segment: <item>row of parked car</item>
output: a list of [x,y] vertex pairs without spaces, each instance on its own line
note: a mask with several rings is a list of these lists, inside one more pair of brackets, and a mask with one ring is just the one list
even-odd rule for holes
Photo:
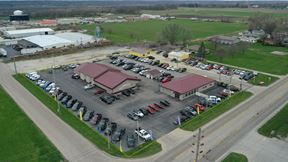
[[166,100],[162,100],[160,101],[158,102],[160,103],[154,103],[149,105],[145,108],[136,109],[131,112],[127,114],[128,115],[126,116],[132,120],[136,121],[145,116],[149,116],[147,115],[150,114],[152,115],[170,106],[170,103]]
[[[92,126],[96,126],[97,130],[104,133],[104,135],[109,136],[111,136],[112,142],[116,142],[120,141],[123,137],[126,131],[126,128],[118,128],[117,130],[117,123],[113,122],[109,122],[109,118],[103,117],[101,113],[97,113],[92,110],[88,110],[88,109],[83,103],[83,102],[73,98],[72,96],[60,89],[60,87],[56,87],[56,85],[54,82],[48,81],[41,79],[41,76],[36,72],[26,73],[26,77],[33,81],[35,81],[36,85],[37,85],[52,96],[53,96],[68,109],[71,109],[71,111],[76,112],[77,117],[81,117],[84,121],[89,122]],[[135,147],[136,145],[136,136],[133,134],[129,135],[127,135],[126,139],[128,148],[129,147]]]
[[[194,117],[198,115],[198,111],[200,113],[204,111],[210,107],[212,107],[220,103],[221,101],[229,96],[234,94],[234,91],[228,89],[224,89],[217,95],[207,96],[207,98],[201,97],[199,97],[198,103],[196,103],[193,105],[186,106],[183,110],[180,111],[180,115],[177,117],[173,123],[173,124],[178,125],[179,125],[189,119]],[[237,91],[239,90],[238,88]]]
[[239,77],[239,79],[243,79],[247,81],[251,79],[257,75],[257,73],[255,73],[243,70],[236,69],[232,69],[227,66],[210,63],[204,63],[199,60],[195,59],[188,59],[184,61],[186,64],[203,70],[212,70],[214,69],[218,74],[222,74],[230,76],[233,75],[238,75]]
[[155,60],[155,57],[151,56],[145,57],[147,58],[143,58],[133,55],[129,55],[131,54],[124,56],[127,58],[132,59],[136,61],[146,63],[153,66],[157,66],[170,71],[175,71],[181,73],[185,72],[188,69],[184,68],[177,68],[173,66],[168,63],[161,63],[160,60]]

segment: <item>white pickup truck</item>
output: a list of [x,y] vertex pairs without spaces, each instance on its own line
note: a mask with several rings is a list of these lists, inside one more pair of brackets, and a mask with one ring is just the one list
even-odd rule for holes
[[140,128],[135,129],[135,134],[136,134],[145,140],[145,141],[152,140],[152,138],[151,134],[150,134],[145,130],[139,127]]

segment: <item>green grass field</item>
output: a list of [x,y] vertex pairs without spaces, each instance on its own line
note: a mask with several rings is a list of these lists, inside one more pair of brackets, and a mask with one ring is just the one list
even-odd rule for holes
[[223,101],[219,104],[200,114],[188,121],[181,125],[181,128],[185,130],[192,131],[193,131],[199,128],[207,123],[211,121],[220,115],[234,107],[242,102],[252,96],[252,93],[244,91],[237,93],[230,97],[230,98]]
[[60,152],[54,146],[37,127],[26,115],[2,88],[0,85],[0,121],[1,125],[0,134],[0,161],[3,162],[22,162],[26,161],[33,162],[57,162],[64,161],[64,159]]
[[[185,20],[176,20],[166,21],[154,20],[152,21],[142,21],[122,23],[107,23],[100,25],[103,29],[105,38],[112,40],[115,43],[127,43],[143,41],[157,41],[160,33],[164,27],[168,24],[174,23],[183,26],[191,31],[192,39],[203,38],[214,35],[222,34],[226,34],[234,32],[242,31],[248,28],[245,24],[233,23],[209,22],[204,22]],[[84,29],[86,29],[88,34],[95,35],[95,24],[86,24],[81,26]]]
[[81,121],[70,111],[63,106],[61,104],[61,109],[60,114],[57,110],[57,103],[55,100],[39,87],[35,85],[32,81],[28,80],[24,75],[20,74],[17,75],[13,77],[20,83],[37,98],[52,111],[65,122],[75,129],[77,131],[82,134],[82,135],[93,143],[100,149],[114,156],[129,158],[142,157],[151,155],[156,153],[162,150],[161,145],[155,141],[154,141],[150,143],[146,143],[126,152],[120,152],[119,148],[115,146],[115,145],[111,143],[110,145],[110,149],[109,149],[107,144],[108,144],[107,138],[101,135],[90,127],[85,123]]
[[248,162],[248,160],[246,156],[242,154],[231,152],[233,153],[231,153],[223,160],[221,161],[224,162]]
[[181,16],[179,15],[188,16],[222,16],[241,17],[247,17],[255,15],[257,12],[262,13],[268,13],[272,14],[277,17],[288,17],[288,10],[280,10],[266,9],[260,8],[262,9],[257,9],[249,8],[251,9],[245,8],[191,8],[179,7],[178,9],[164,10],[155,11],[149,10],[142,10],[141,13],[154,14],[167,15],[167,14],[171,16]]
[[[288,113],[288,103],[282,110],[278,112],[275,116],[265,123],[262,127],[258,129],[258,133],[259,133],[262,135],[269,137],[275,137],[279,136],[284,137],[286,138],[288,135],[288,117],[287,119]],[[271,132],[274,131],[274,133]]]
[[[288,55],[281,56],[272,54],[271,52],[275,51],[279,51],[288,52],[288,48],[282,47],[265,46],[260,44],[261,43],[256,43],[251,46],[244,54],[235,54],[230,56],[226,56],[222,59],[214,54],[213,53],[213,49],[211,49],[211,54],[207,55],[207,59],[210,60],[226,64],[228,64],[241,67],[255,70],[269,73],[273,74],[284,75],[288,73]],[[207,47],[209,46],[208,44]]]
[[255,78],[248,81],[250,83],[254,85],[267,86],[268,86],[273,83],[279,79],[278,77],[271,76],[260,73],[255,77]]

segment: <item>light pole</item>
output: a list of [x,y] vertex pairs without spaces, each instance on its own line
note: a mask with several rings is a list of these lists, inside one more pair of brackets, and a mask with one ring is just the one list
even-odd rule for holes
[[[55,66],[55,56],[53,52],[53,64],[52,69],[53,81],[55,84],[56,86],[56,80],[54,68]],[[55,99],[57,103],[57,108],[58,106],[57,110],[60,114],[60,104],[58,100],[57,99],[58,93],[56,92]],[[56,91],[56,89],[54,90]]]
[[[199,154],[203,153],[203,150],[200,150],[200,147],[204,145],[204,143],[201,143],[201,139],[205,137],[202,135],[201,136],[202,131],[201,133],[201,128],[198,129],[197,141],[196,145],[195,158],[194,162],[198,162],[199,158]],[[193,142],[192,145],[195,145]],[[194,153],[193,149],[192,152],[193,153]],[[193,136],[196,137],[196,135]]]
[[13,58],[14,68],[15,74],[18,74],[17,69],[15,58],[15,55]]
[[[139,130],[139,124],[137,119],[136,122],[136,129]],[[137,142],[139,142],[139,133],[137,133]]]

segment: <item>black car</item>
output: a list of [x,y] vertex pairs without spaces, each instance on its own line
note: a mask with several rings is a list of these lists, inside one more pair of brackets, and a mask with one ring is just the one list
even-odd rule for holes
[[97,130],[104,131],[106,129],[107,125],[107,124],[109,121],[109,119],[107,118],[103,118],[100,122],[97,128],[99,129]]
[[136,121],[140,118],[134,114],[130,113],[128,113],[127,116],[129,118],[132,120]]
[[116,98],[112,96],[108,95],[104,95],[100,97],[100,100],[106,103],[107,104],[112,104],[115,100]]
[[66,104],[66,108],[71,108],[77,101],[77,99],[73,99],[69,100]]
[[122,94],[128,97],[130,96],[130,92],[128,90],[124,90],[123,92],[122,90]]
[[121,140],[124,135],[126,131],[126,128],[121,128],[123,129],[118,129],[114,134],[112,138],[112,142],[113,141],[117,142]]
[[73,79],[79,79],[81,77],[77,74],[74,74],[70,77]]
[[182,110],[181,109],[180,114],[188,118],[191,118],[193,116],[186,110]]
[[136,143],[136,139],[134,135],[133,134],[131,135],[127,135],[126,142],[127,142],[127,146],[128,148],[135,147]]
[[131,94],[135,94],[135,91],[132,89],[127,89],[127,91]]
[[115,65],[117,66],[121,66],[125,64],[124,62],[120,61],[120,62]]
[[119,58],[116,56],[111,56],[109,57],[111,60],[115,60]]
[[160,104],[167,106],[171,105],[170,104],[167,100],[162,100],[161,99]]
[[243,79],[247,81],[251,79],[255,76],[252,72],[248,73],[247,74],[243,76]]
[[84,121],[89,121],[94,115],[94,111],[89,111],[87,112],[86,112],[83,118]]
[[77,102],[72,106],[71,110],[73,111],[77,111],[83,104],[83,102],[79,101]]
[[139,111],[141,111],[144,115],[148,115],[148,111],[146,109],[140,108]]
[[110,123],[104,133],[105,135],[110,136],[114,133],[117,128],[117,123],[113,122],[111,123]]

